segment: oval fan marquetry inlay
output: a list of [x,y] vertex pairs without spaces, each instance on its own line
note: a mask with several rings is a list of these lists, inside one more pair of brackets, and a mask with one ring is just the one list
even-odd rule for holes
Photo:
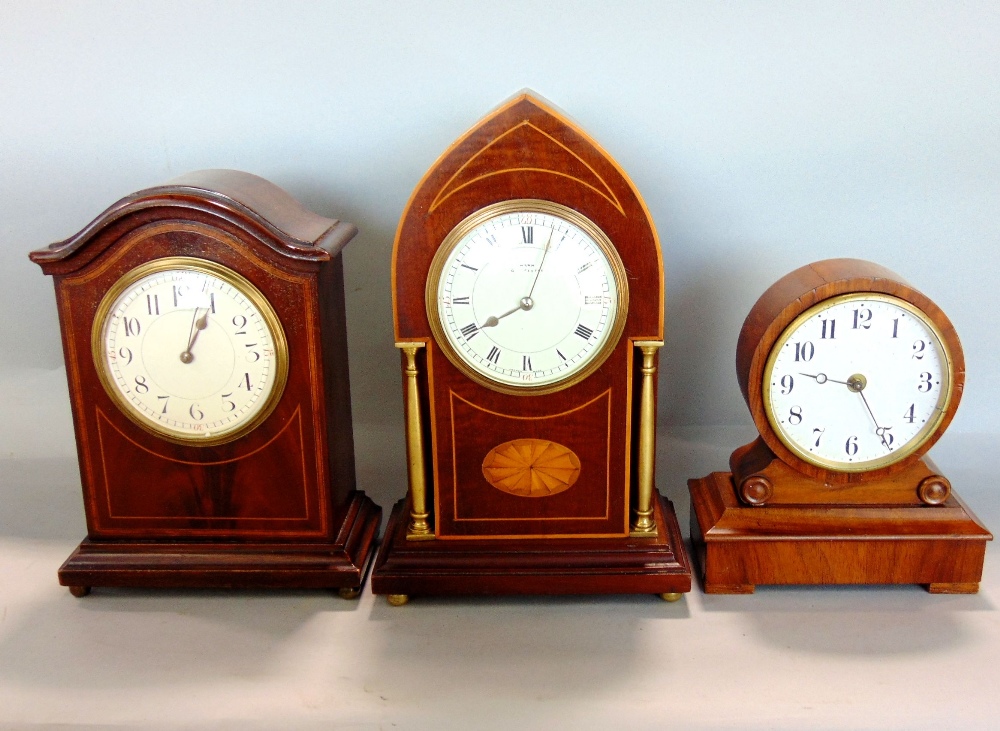
[[485,458],[482,468],[485,479],[494,487],[509,494],[526,497],[545,497],[560,493],[570,488],[578,479],[580,472],[580,460],[574,452],[565,446],[548,440],[526,438],[505,442],[492,449]]

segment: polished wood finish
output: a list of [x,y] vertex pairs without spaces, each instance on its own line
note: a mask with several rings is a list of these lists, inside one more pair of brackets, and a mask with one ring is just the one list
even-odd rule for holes
[[981,580],[986,543],[993,536],[955,494],[940,506],[912,505],[904,506],[868,505],[748,506],[738,497],[730,472],[716,472],[688,483],[692,499],[691,530],[693,550],[706,593],[752,593],[758,584],[922,584],[935,593],[975,593]]
[[[397,346],[419,342],[415,365],[403,364],[419,375],[420,416],[426,460],[408,460],[427,464],[428,505],[434,546],[406,545],[387,539],[372,578],[377,593],[430,593],[460,591],[462,582],[458,575],[443,583],[431,578],[431,564],[453,555],[469,572],[468,591],[514,591],[512,582],[499,578],[494,565],[522,552],[539,551],[557,563],[572,541],[600,554],[602,545],[627,544],[636,490],[642,356],[635,344],[663,340],[663,275],[659,241],[638,191],[617,164],[574,124],[539,98],[524,92],[500,107],[455,143],[428,171],[405,208],[397,232],[393,258],[393,301]],[[584,215],[610,237],[628,273],[629,303],[623,334],[606,361],[595,372],[568,387],[549,393],[525,395],[500,392],[475,382],[454,366],[435,341],[425,303],[425,288],[432,259],[447,235],[465,218],[491,204],[514,199],[534,199],[562,204]],[[579,457],[580,470],[570,488],[545,496],[527,499],[496,488],[483,475],[484,458],[496,448],[522,439],[551,442]],[[601,582],[587,575],[597,570],[597,565],[569,570],[578,574],[580,586],[592,591],[630,591],[622,581]],[[557,583],[560,591],[572,591],[573,580],[568,575]],[[669,505],[658,515],[673,515]],[[411,570],[413,581],[399,578]],[[406,560],[391,555],[404,550]],[[682,543],[671,548],[683,554]]]
[[[781,278],[761,296],[745,320],[738,342],[736,360],[738,382],[761,437],[733,451],[728,472],[717,472],[688,483],[692,500],[691,537],[707,593],[751,593],[757,584],[923,584],[936,593],[975,593],[981,578],[986,542],[993,537],[952,491],[950,482],[925,455],[953,419],[964,388],[965,366],[960,342],[950,321],[932,301],[886,268],[857,259],[832,259],[804,266]],[[921,447],[895,464],[865,472],[839,472],[810,464],[786,448],[767,419],[763,402],[763,373],[768,356],[782,332],[800,314],[822,300],[853,292],[890,294],[918,307],[938,327],[953,363],[953,392],[942,421]]]
[[[94,586],[360,586],[380,519],[380,511],[355,485],[341,251],[356,233],[354,225],[310,213],[282,190],[261,178],[237,171],[202,171],[124,198],[72,238],[31,254],[32,259],[54,278],[84,492],[88,537],[60,570],[60,582],[74,588]],[[222,264],[251,281],[273,305],[288,340],[290,364],[286,387],[274,412],[251,432],[232,442],[213,446],[180,445],[160,439],[125,417],[102,386],[92,358],[90,340],[97,303],[120,277],[146,261],[171,256],[190,256]]]
[[527,541],[468,540],[415,542],[405,540],[408,509],[404,500],[399,501],[392,511],[383,541],[373,569],[371,585],[373,593],[394,596],[499,594],[543,594],[547,595],[621,593],[667,594],[666,600],[672,601],[691,589],[691,569],[672,504],[657,492],[652,501],[657,532],[655,538],[573,539],[534,539]]
[[737,493],[745,503],[758,506],[767,505],[837,504],[850,505],[931,505],[943,503],[950,494],[950,483],[927,457],[909,463],[902,471],[898,470],[884,477],[874,477],[863,482],[825,482],[801,473],[776,457],[759,437],[753,442],[734,451],[730,459],[730,468]]
[[363,582],[366,563],[357,557],[370,557],[377,535],[381,511],[362,493],[356,491],[352,494],[345,519],[333,541],[213,542],[173,541],[162,539],[152,542],[142,542],[84,540],[59,570],[60,583],[71,588],[96,586],[176,588],[344,588],[349,595],[359,590]]
[[[797,471],[826,483],[865,483],[903,470],[921,458],[945,431],[953,418],[963,393],[965,380],[965,362],[960,342],[953,326],[943,311],[927,297],[888,269],[873,263],[856,259],[831,259],[813,263],[799,268],[781,278],[760,297],[746,318],[738,340],[736,357],[737,379],[760,436],[774,455]],[[952,359],[953,392],[946,411],[936,431],[914,452],[898,462],[880,469],[866,472],[837,472],[808,463],[793,453],[781,442],[767,418],[763,404],[762,377],[768,356],[781,333],[801,313],[821,301],[852,292],[871,292],[894,296],[916,306],[937,326]]]

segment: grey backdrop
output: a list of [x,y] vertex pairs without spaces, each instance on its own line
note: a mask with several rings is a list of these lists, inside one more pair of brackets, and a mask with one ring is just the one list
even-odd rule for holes
[[663,241],[667,286],[667,341],[662,365],[661,434],[692,426],[751,424],[734,378],[734,347],[743,319],[757,297],[776,278],[809,261],[836,256],[868,257],[896,271],[932,297],[951,316],[963,340],[968,364],[967,396],[946,439],[970,432],[999,431],[996,307],[1000,222],[1000,6],[993,2],[758,2],[552,2],[292,3],[188,2],[0,2],[0,411],[0,447],[9,457],[73,453],[53,286],[27,258],[28,251],[73,234],[119,197],[194,169],[229,166],[267,177],[319,212],[353,221],[362,231],[346,253],[353,397],[361,474],[371,491],[386,504],[402,491],[402,417],[398,357],[393,348],[389,269],[393,235],[401,210],[422,174],[457,136],[517,90],[528,86],[567,112],[620,162],[645,198]]
[[143,729],[322,729],[573,728],[710,729],[780,728],[995,729],[1000,715],[996,660],[1000,653],[1000,542],[990,543],[980,595],[932,596],[917,587],[763,588],[751,597],[691,594],[671,605],[652,597],[419,599],[399,610],[365,592],[353,603],[319,592],[171,592],[99,590],[79,601],[56,583],[56,569],[86,532],[52,285],[28,259],[28,251],[73,234],[116,199],[193,169],[230,166],[269,178],[321,213],[355,222],[362,230],[345,255],[359,483],[385,508],[403,494],[405,483],[399,367],[392,336],[389,268],[393,234],[402,208],[420,177],[455,138],[520,88],[530,87],[567,112],[620,162],[643,195],[660,230],[667,273],[667,342],[662,367],[657,479],[687,527],[687,478],[723,468],[731,449],[754,433],[734,380],[734,347],[741,323],[757,296],[778,277],[811,260],[842,255],[871,258],[911,280],[950,314],[965,344],[968,374],[965,402],[933,457],[988,527],[1000,526],[995,456],[1000,448],[997,311],[1000,214],[1000,2],[509,2],[67,2],[0,2],[0,728],[62,728],[78,724]]

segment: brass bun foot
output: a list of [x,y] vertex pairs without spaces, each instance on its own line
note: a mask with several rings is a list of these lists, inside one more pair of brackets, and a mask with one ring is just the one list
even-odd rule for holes
[[392,606],[398,607],[407,604],[409,601],[409,595],[405,594],[390,594],[386,597],[388,603]]
[[79,598],[87,596],[91,592],[91,587],[87,586],[69,586],[68,588],[72,596]]
[[675,602],[681,599],[683,595],[682,593],[674,592],[660,593],[659,596],[662,600],[669,602]]
[[338,589],[338,593],[341,598],[348,600],[356,599],[360,596],[361,590],[361,586],[357,587],[342,587]]

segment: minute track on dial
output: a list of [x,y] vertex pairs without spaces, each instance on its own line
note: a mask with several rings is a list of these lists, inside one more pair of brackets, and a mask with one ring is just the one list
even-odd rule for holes
[[767,414],[779,438],[800,457],[819,466],[850,471],[871,470],[902,459],[919,447],[934,428],[947,405],[950,391],[949,361],[937,332],[919,312],[901,300],[885,295],[847,295],[814,305],[788,326],[777,341],[764,372]]
[[427,287],[428,310],[437,312],[437,317],[431,317],[432,327],[448,358],[474,379],[493,388],[519,393],[568,385],[574,378],[590,373],[606,355],[620,332],[628,294],[617,253],[599,230],[576,213],[549,203],[537,210],[527,207],[476,216],[470,225],[457,227],[438,250]]
[[279,399],[287,372],[287,351],[281,326],[266,300],[250,283],[219,264],[187,257],[173,257],[153,261],[126,274],[108,293],[98,309],[92,341],[98,373],[106,389],[126,415],[143,428],[171,441],[208,446],[232,440],[264,419]]

